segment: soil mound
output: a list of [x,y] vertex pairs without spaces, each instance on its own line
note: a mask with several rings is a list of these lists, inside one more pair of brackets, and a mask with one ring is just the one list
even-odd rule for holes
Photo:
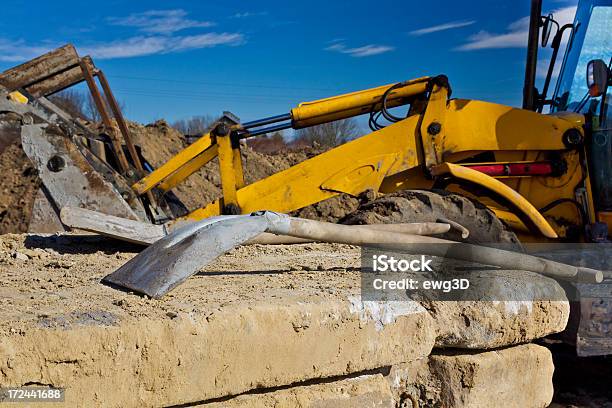
[[[2,195],[0,199],[0,234],[11,233],[19,233],[27,231],[34,199],[40,183],[36,171],[23,151],[19,143],[15,141],[4,149],[0,155],[0,169],[3,175],[0,184]],[[145,125],[129,122],[129,129],[135,144],[140,147],[143,156],[155,169],[188,145],[184,136],[164,121],[160,120],[151,124]],[[298,163],[323,152],[324,148],[314,148],[302,147],[270,154],[259,153],[244,145],[241,150],[246,182],[251,183],[288,168]],[[196,209],[220,197],[222,193],[220,187],[221,182],[216,158],[178,186],[173,191],[188,209]],[[342,195],[295,212],[295,216],[335,222],[357,209],[361,201],[348,195]]]
[[0,234],[13,233],[19,233],[27,231],[35,197],[37,193],[40,183],[36,170],[23,151],[21,145],[18,141],[17,140],[5,147],[0,156],[0,171],[2,175],[0,179]]

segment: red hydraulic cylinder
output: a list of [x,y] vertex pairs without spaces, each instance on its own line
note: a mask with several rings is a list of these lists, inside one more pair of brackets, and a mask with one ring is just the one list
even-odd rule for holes
[[475,165],[463,165],[493,177],[498,176],[551,176],[555,174],[555,169],[551,162],[546,161],[544,162],[520,163],[488,164]]

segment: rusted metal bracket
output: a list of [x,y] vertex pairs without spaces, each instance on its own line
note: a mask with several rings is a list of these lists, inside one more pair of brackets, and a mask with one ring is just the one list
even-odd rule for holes
[[[52,167],[58,165],[56,173],[41,165],[40,170],[47,172],[43,180],[47,193],[38,195],[47,200],[45,209],[52,208],[56,212],[72,199],[79,201],[83,207],[94,209],[101,196],[92,201],[87,198],[88,190],[103,185],[116,193],[109,195],[108,208],[99,208],[103,211],[120,211],[115,215],[155,222],[167,218],[165,201],[157,202],[160,198],[150,190],[141,198],[132,190],[131,185],[147,174],[132,138],[126,121],[106,77],[89,56],[81,58],[70,43],[25,63],[0,73],[0,110],[21,124],[23,133],[30,135],[32,131],[23,128],[38,124],[46,129],[59,129],[54,136],[54,146],[68,155],[83,175],[97,172],[91,185],[76,184],[85,191],[72,190],[68,184],[60,187],[75,195],[71,199],[55,190],[59,186],[51,183],[65,183],[55,173],[67,174],[61,167],[66,164],[56,157],[64,157],[58,153],[46,164]],[[82,82],[86,83],[103,123],[104,132],[97,134],[51,102],[47,97]],[[43,153],[33,144],[29,146],[32,160],[38,160]],[[37,141],[44,144],[48,135],[45,129]],[[3,97],[12,92],[18,93],[20,100]],[[58,139],[60,133],[66,140]]]
[[[64,78],[62,74],[72,68],[79,64],[79,57],[73,45],[68,44],[25,63],[0,73],[0,84],[10,92],[17,90],[24,89],[27,91],[36,84],[40,85],[38,87],[39,95],[48,95],[54,92],[40,92],[46,89],[57,88],[57,84],[50,78]],[[40,82],[47,84],[41,88]]]

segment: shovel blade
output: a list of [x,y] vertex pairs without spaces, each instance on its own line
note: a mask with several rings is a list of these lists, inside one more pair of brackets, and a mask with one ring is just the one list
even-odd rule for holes
[[213,223],[206,221],[187,226],[155,242],[114,272],[103,278],[103,282],[115,285],[156,298],[160,298],[221,255],[251,239],[265,231],[268,226],[267,218],[252,216],[237,216],[219,220]]

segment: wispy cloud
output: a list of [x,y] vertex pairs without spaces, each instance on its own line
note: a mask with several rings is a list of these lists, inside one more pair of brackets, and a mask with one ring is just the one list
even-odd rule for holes
[[126,17],[111,17],[106,20],[112,25],[136,28],[145,33],[155,33],[162,34],[173,33],[182,30],[192,28],[202,28],[214,26],[214,23],[210,21],[200,21],[187,18],[187,12],[182,9],[173,9],[171,10],[150,10],[139,13],[133,13]]
[[250,12],[248,11],[246,12],[238,12],[231,16],[231,18],[244,18],[253,17],[264,16],[270,14],[266,11],[254,12]]
[[419,29],[409,32],[410,35],[417,36],[421,36],[427,34],[443,31],[465,27],[472,25],[477,21],[473,20],[470,20],[468,21],[455,21],[437,25],[423,28]]
[[[97,59],[110,59],[136,57],[157,54],[165,54],[225,45],[232,46],[243,44],[245,40],[243,35],[239,33],[207,33],[198,35],[178,36],[138,36],[104,43],[86,44],[76,44],[81,55],[90,55]],[[0,61],[17,62],[33,58],[49,51],[61,45],[60,43],[28,44],[23,41],[11,42],[7,40],[0,39]]]
[[348,48],[344,42],[334,42],[324,49],[327,51],[331,51],[349,55],[352,57],[365,57],[377,55],[389,52],[394,50],[395,48],[391,46],[385,45],[370,44],[359,47],[353,48]]
[[[539,59],[537,63],[537,67],[536,72],[537,78],[544,79],[546,78],[548,72],[550,61],[549,59]],[[557,59],[557,63],[554,65],[552,74],[551,79],[555,80],[559,76],[562,64]]]
[[[98,59],[106,59],[125,58],[159,54],[165,54],[219,46],[234,46],[242,44],[246,41],[243,34],[236,32],[219,32],[197,33],[186,35],[177,35],[178,30],[212,27],[214,23],[207,21],[198,21],[187,18],[187,12],[181,9],[174,10],[151,10],[140,13],[131,14],[126,17],[115,17],[106,19],[107,24],[132,28],[132,35],[101,42],[93,42],[83,41],[77,42],[77,48],[82,55],[88,54]],[[17,62],[30,59],[47,52],[61,45],[61,43],[51,42],[29,43],[23,40],[12,40],[0,37],[0,61]]]
[[133,37],[108,43],[90,45],[79,47],[83,54],[89,54],[98,59],[103,59],[124,58],[142,56],[157,54],[165,54],[197,49],[208,48],[223,45],[238,45],[244,42],[244,38],[242,34],[236,33],[206,33],[206,34],[183,36],[163,36]]
[[0,61],[11,62],[19,62],[33,58],[49,51],[59,46],[59,44],[51,43],[47,43],[35,45],[28,45],[22,40],[12,40],[0,38]]
[[[500,33],[492,33],[485,31],[481,31],[469,37],[467,42],[455,49],[462,51],[468,51],[484,49],[509,48],[521,48],[526,47],[528,38],[529,24],[529,17],[524,17],[508,25],[506,32]],[[553,11],[555,18],[561,26],[572,21],[576,10],[576,6],[571,6]]]

